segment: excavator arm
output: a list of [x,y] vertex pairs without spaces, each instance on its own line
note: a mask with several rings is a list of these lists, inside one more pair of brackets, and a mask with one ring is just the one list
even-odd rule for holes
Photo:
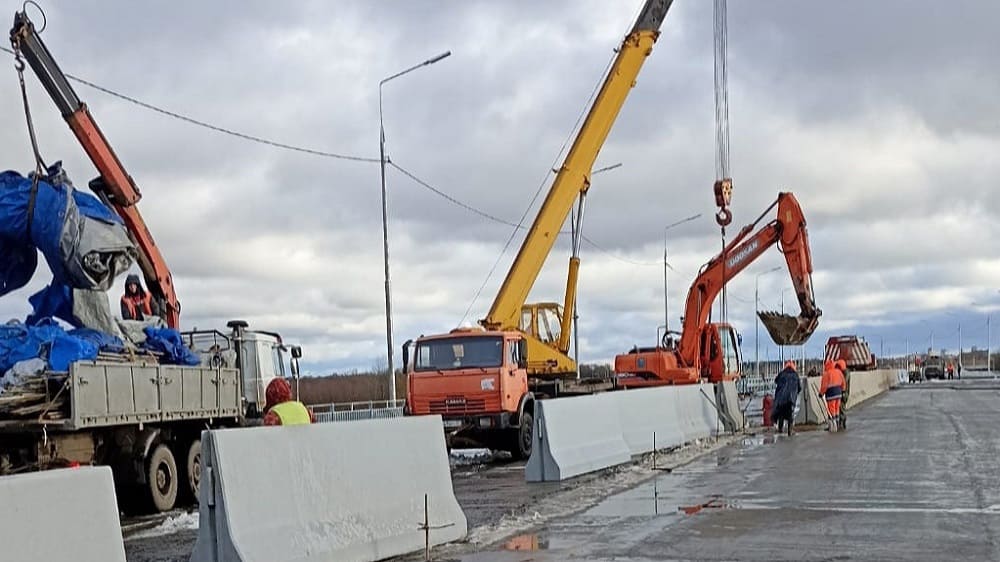
[[[634,25],[618,50],[617,55],[543,203],[487,315],[479,324],[490,330],[518,329],[522,325],[519,321],[529,293],[534,284],[563,224],[578,199],[582,200],[590,186],[590,174],[599,153],[644,63],[660,33],[659,29],[673,0],[647,0]],[[575,370],[575,363],[567,356],[580,259],[575,254],[570,261],[566,291],[560,323],[560,336],[555,342],[544,342],[535,334],[527,333],[529,366],[533,371],[568,372]],[[550,304],[547,308],[558,309]]]
[[141,193],[96,123],[86,105],[79,98],[46,47],[26,13],[22,11],[15,14],[14,23],[10,33],[10,39],[16,53],[22,54],[54,102],[101,176],[90,182],[89,187],[121,217],[130,236],[138,249],[138,262],[148,287],[169,327],[178,328],[180,308],[169,269],[136,205],[141,198]]
[[[778,244],[784,256],[801,311],[797,318],[774,313],[761,313],[760,317],[775,343],[782,345],[797,345],[805,342],[815,330],[822,311],[816,306],[811,279],[812,264],[805,219],[801,207],[792,193],[779,193],[777,200],[753,223],[743,228],[735,238],[725,246],[722,252],[705,265],[689,291],[685,308],[684,327],[679,348],[680,360],[688,366],[696,365],[699,352],[701,328],[708,323],[712,305],[723,286],[773,246]],[[751,231],[777,206],[777,217],[756,232]]]

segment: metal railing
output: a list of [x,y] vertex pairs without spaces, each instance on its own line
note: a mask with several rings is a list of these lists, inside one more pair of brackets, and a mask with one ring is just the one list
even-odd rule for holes
[[757,395],[769,392],[773,394],[775,385],[773,376],[765,377],[754,377],[750,376],[740,378],[736,384],[738,393],[742,395]]
[[385,400],[326,404],[307,406],[314,415],[317,422],[335,422],[393,418],[402,417],[405,400]]

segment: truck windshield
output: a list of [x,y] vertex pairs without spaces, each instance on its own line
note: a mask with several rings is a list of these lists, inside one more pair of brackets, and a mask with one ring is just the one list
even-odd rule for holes
[[475,336],[433,340],[418,342],[414,369],[417,371],[450,370],[468,368],[479,368],[498,367],[502,365],[503,355],[503,337],[494,337]]

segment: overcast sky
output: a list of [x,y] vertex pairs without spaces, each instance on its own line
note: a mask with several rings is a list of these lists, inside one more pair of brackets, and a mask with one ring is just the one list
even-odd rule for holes
[[[860,333],[894,353],[927,345],[957,347],[957,324],[962,323],[966,346],[986,344],[986,315],[1000,308],[1000,262],[993,244],[1000,232],[1000,66],[999,3],[981,1],[853,0],[821,2],[743,0],[729,3],[730,103],[734,227],[753,221],[783,189],[796,193],[809,222],[821,327],[806,348],[815,355],[830,333]],[[456,199],[505,221],[517,222],[530,202],[641,4],[641,0],[571,0],[524,2],[347,1],[206,3],[42,2],[49,20],[43,37],[64,71],[162,107],[242,132],[320,150],[378,158],[378,80],[446,50],[453,56],[386,85],[384,108],[389,155],[394,162]],[[222,327],[227,319],[242,318],[303,344],[308,372],[370,367],[386,354],[378,164],[311,156],[247,142],[149,111],[81,85],[75,85],[143,192],[142,211],[174,274],[186,328]],[[696,269],[720,248],[711,187],[715,179],[711,1],[676,0],[660,36],[598,159],[598,167],[621,162],[623,167],[594,177],[583,232],[602,248],[584,245],[579,297],[581,358],[607,362],[636,343],[652,344],[663,314],[663,226],[698,212],[704,217],[669,232],[671,322],[675,325]],[[523,236],[518,235],[476,302],[472,301],[513,229],[469,212],[390,169],[390,236],[396,342],[456,327],[472,302],[469,322],[483,317]],[[35,78],[29,76],[29,92],[43,156],[62,160],[79,187],[96,173]],[[0,94],[0,169],[29,170],[33,164],[12,63]],[[754,275],[784,263],[775,249],[730,284],[730,318],[744,334],[744,355],[754,357]],[[555,248],[531,296],[536,300],[562,300],[569,246],[566,239]],[[25,316],[28,296],[51,277],[43,264],[29,287],[0,299],[0,319]],[[761,309],[778,309],[789,277],[779,272],[760,277]],[[0,0],[10,16],[22,3]]]

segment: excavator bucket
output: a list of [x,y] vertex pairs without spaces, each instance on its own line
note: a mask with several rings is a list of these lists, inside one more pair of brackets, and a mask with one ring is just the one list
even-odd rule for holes
[[762,311],[757,314],[774,342],[778,345],[800,345],[805,343],[816,329],[818,325],[818,317],[793,316],[771,311]]

